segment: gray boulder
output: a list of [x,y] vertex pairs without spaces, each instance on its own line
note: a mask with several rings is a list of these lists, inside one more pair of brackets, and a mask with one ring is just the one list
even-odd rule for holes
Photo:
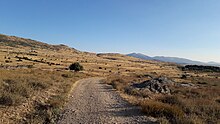
[[132,85],[132,87],[140,89],[146,89],[146,88],[150,90],[150,91],[155,93],[170,94],[171,92],[171,91],[168,86],[170,85],[174,85],[174,81],[171,80],[165,77],[160,77],[158,78],[154,78],[150,80],[145,81],[141,83],[137,83]]

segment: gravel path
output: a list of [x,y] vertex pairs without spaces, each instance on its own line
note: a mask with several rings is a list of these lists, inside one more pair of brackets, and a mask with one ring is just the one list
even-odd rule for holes
[[101,78],[87,78],[89,79],[85,79],[78,81],[71,95],[70,101],[64,109],[64,111],[60,118],[60,119],[57,124],[135,124],[139,123],[144,124],[149,124],[153,123],[150,119],[145,116],[140,112],[140,108],[131,105],[122,99],[116,91],[110,86],[101,82]]

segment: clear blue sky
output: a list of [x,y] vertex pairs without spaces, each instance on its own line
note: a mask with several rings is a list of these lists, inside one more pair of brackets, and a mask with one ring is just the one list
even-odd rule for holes
[[117,52],[124,53],[137,52],[146,54],[151,56],[158,55],[183,57],[195,60],[208,61],[215,61],[220,62],[220,0],[0,0],[0,33],[34,39],[52,44],[60,44],[62,43],[83,51],[98,52]]

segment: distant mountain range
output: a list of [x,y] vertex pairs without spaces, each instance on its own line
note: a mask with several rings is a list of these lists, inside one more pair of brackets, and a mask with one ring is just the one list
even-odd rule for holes
[[170,62],[184,65],[203,65],[216,66],[220,66],[220,63],[214,62],[209,62],[207,63],[198,61],[194,61],[189,59],[174,57],[170,57],[158,56],[152,57],[139,53],[131,53],[126,55],[129,56],[142,59],[147,60],[154,60],[166,62]]

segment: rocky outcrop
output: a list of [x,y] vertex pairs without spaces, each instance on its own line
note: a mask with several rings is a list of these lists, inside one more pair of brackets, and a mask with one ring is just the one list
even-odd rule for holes
[[138,88],[140,90],[148,89],[152,92],[156,93],[169,94],[171,93],[171,90],[169,89],[169,85],[174,85],[174,81],[171,80],[165,77],[160,77],[158,78],[154,78],[150,80],[145,81],[141,83],[133,84],[132,87],[134,88]]

